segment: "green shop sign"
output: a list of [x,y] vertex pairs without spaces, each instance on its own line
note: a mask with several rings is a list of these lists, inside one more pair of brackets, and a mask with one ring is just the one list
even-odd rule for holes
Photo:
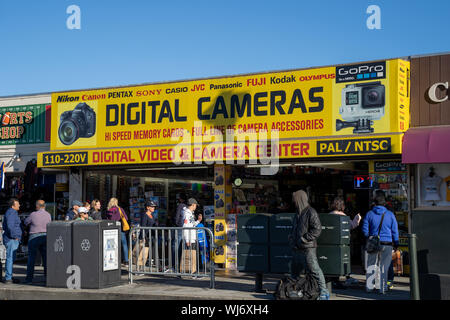
[[50,122],[46,114],[50,115],[50,112],[46,112],[50,105],[42,104],[36,105],[19,106],[9,107],[0,107],[0,145],[30,144],[39,143],[49,142],[48,135],[46,137],[46,123]]

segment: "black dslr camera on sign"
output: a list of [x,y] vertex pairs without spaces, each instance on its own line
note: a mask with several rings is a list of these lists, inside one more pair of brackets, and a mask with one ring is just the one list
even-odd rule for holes
[[96,129],[96,113],[90,106],[83,102],[78,104],[72,111],[67,111],[61,114],[60,119],[60,125],[58,131],[58,135],[61,142],[66,145],[71,145],[80,138],[89,138],[95,135]]

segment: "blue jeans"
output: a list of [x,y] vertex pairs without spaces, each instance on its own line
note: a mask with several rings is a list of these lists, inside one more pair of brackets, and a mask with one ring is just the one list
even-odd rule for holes
[[389,267],[392,262],[392,246],[388,245],[381,245],[381,252],[368,254],[367,262],[366,281],[366,288],[370,290],[375,288],[376,278],[376,272],[378,268],[380,278],[380,293],[384,293],[386,291]]
[[16,258],[16,253],[19,246],[19,241],[17,240],[9,240],[5,246],[6,246],[6,253],[5,274],[5,280],[12,280],[13,268],[13,264]]
[[128,248],[127,241],[126,232],[121,232],[121,241],[122,245],[123,259],[125,263],[128,263]]
[[389,268],[388,271],[387,281],[393,281],[394,279],[394,273],[393,262],[392,260]]
[[309,248],[307,249],[299,250],[293,252],[293,256],[291,274],[292,277],[295,278],[305,271],[310,272],[313,277],[317,280],[320,290],[320,295],[329,294],[329,292],[326,286],[325,278],[321,269],[318,263],[316,252],[316,248]]
[[35,265],[35,261],[37,250],[39,250],[41,254],[44,267],[44,275],[46,275],[46,233],[39,233],[37,234],[31,234],[28,241],[28,253],[27,272],[26,281],[32,281],[34,274]]

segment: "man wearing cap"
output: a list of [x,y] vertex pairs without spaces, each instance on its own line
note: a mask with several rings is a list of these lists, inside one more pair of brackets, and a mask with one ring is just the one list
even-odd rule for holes
[[[138,266],[144,266],[148,257],[149,249],[149,239],[151,235],[151,230],[142,230],[142,234],[139,237],[139,245],[135,247],[139,247],[139,251]],[[154,201],[146,201],[146,212],[141,217],[140,223],[140,227],[151,227],[158,226],[157,221],[154,215],[155,210],[157,206]]]
[[[189,198],[187,204],[187,208],[186,206],[183,210],[183,226],[184,228],[189,227],[195,227],[200,223],[201,219],[200,217],[200,221],[196,221],[194,213],[197,208],[198,204],[198,202],[193,198]],[[190,230],[184,230],[183,233],[183,238],[186,243],[187,246],[191,246],[190,245],[195,243],[197,236],[196,238],[197,231],[193,229],[188,229]]]
[[191,229],[183,230],[183,239],[185,242],[186,248],[183,252],[184,257],[180,263],[181,269],[182,272],[195,273],[197,269],[196,263],[197,259],[197,248],[196,244],[197,236],[197,231],[192,227],[196,227],[201,221],[201,217],[199,217],[199,221],[196,221],[194,213],[198,206],[198,202],[194,198],[190,198],[187,203],[187,207],[184,208],[183,213],[184,221],[183,228],[193,228]]
[[72,208],[67,211],[65,219],[66,221],[73,220],[78,213],[79,208],[83,206],[84,205],[80,202],[81,201],[76,200],[72,201]]

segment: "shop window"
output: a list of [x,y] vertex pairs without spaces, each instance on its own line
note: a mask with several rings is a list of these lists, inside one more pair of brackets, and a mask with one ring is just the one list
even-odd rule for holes
[[416,202],[415,204],[417,208],[432,207],[440,208],[445,207],[450,207],[450,166],[449,162],[444,164],[419,164],[416,168]]

